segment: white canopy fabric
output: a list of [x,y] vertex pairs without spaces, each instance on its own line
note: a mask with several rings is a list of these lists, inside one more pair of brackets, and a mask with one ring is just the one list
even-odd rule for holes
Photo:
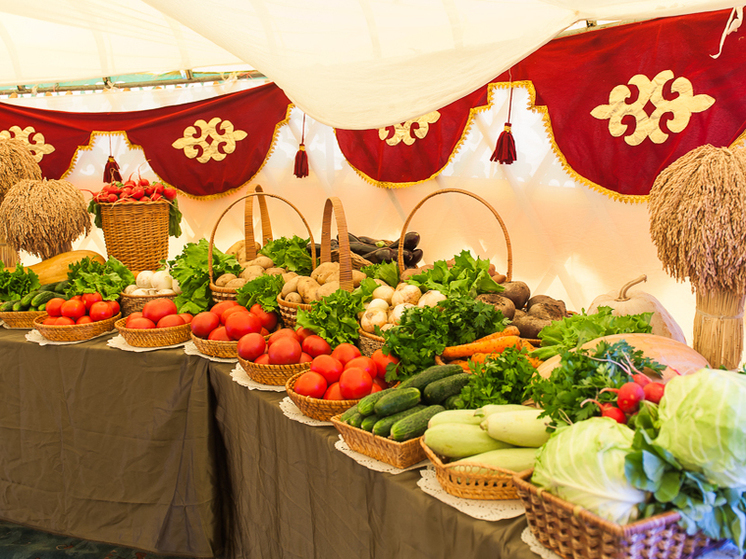
[[724,0],[254,0],[0,0],[0,84],[30,84],[147,71],[183,70],[208,65],[248,63],[277,83],[298,107],[319,122],[338,128],[370,129],[405,121],[442,107],[480,87],[577,21],[643,19],[720,9],[734,5]]

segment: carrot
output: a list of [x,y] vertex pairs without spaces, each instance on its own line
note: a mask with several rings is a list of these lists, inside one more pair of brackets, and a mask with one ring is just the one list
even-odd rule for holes
[[442,355],[443,359],[448,360],[456,359],[464,357],[468,357],[476,353],[499,353],[508,347],[515,347],[518,349],[522,348],[521,339],[516,335],[508,335],[489,339],[482,341],[478,341],[462,345],[446,347]]
[[516,326],[510,325],[505,328],[504,330],[495,332],[483,337],[476,340],[472,343],[484,342],[489,340],[498,338],[506,336],[520,336],[520,331]]

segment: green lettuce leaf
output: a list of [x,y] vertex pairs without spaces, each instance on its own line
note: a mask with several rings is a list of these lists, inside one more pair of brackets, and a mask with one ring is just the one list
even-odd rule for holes
[[30,292],[40,287],[40,283],[37,274],[29,268],[26,268],[20,263],[12,270],[5,268],[3,263],[0,261],[0,300],[5,301],[11,301],[21,298]]
[[248,282],[238,289],[236,294],[238,303],[247,308],[251,308],[255,303],[259,303],[265,312],[271,312],[277,310],[278,306],[277,298],[281,291],[284,284],[283,279],[281,275],[270,275],[266,274]]
[[303,239],[297,236],[293,236],[292,238],[282,237],[271,241],[261,248],[260,253],[272,259],[275,267],[282,267],[289,271],[295,272],[300,275],[309,276],[312,270],[312,260],[306,249],[309,239]]
[[456,294],[474,297],[482,293],[500,292],[505,289],[489,276],[490,261],[479,258],[475,259],[468,250],[464,250],[454,257],[454,265],[449,268],[446,261],[441,260],[434,263],[433,268],[420,272],[409,279],[408,283],[416,285],[424,292],[431,290],[439,291],[448,297]]
[[70,265],[68,269],[68,277],[69,285],[65,293],[70,296],[80,294],[97,292],[101,294],[104,300],[116,300],[127,286],[135,283],[134,274],[115,257],[111,257],[103,264],[86,257]]

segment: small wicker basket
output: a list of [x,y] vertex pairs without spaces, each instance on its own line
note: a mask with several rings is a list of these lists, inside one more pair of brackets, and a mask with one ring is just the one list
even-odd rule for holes
[[338,414],[330,419],[351,450],[370,457],[401,469],[407,468],[424,460],[426,456],[420,441],[421,437],[402,442],[378,436],[362,429],[357,428],[341,421]]
[[169,219],[170,204],[167,200],[152,202],[129,202],[101,203],[102,228],[108,256],[118,258],[130,271],[154,270],[159,266],[159,262],[168,257]]
[[383,347],[385,340],[383,337],[367,332],[359,328],[359,331],[358,347],[363,355],[368,357],[372,356],[374,352]]
[[304,415],[320,421],[328,421],[334,416],[342,413],[359,402],[361,400],[328,400],[313,398],[298,394],[293,390],[296,380],[304,373],[301,372],[288,379],[285,385],[287,393],[290,398]]
[[197,348],[199,352],[209,356],[228,359],[236,359],[238,355],[237,352],[238,341],[231,341],[209,340],[195,336],[190,330],[191,339]]
[[244,359],[239,356],[238,360],[241,366],[246,372],[248,377],[257,383],[274,386],[284,386],[288,380],[290,378],[297,374],[310,370],[310,362],[287,365],[278,365],[258,364]]
[[126,328],[126,318],[122,318],[115,323],[115,327],[128,344],[135,347],[149,348],[170,346],[186,342],[191,338],[191,325],[187,323],[182,325],[165,328],[143,329]]
[[43,322],[48,316],[47,312],[33,320],[34,328],[45,338],[51,341],[58,342],[63,342],[84,341],[108,332],[115,329],[114,325],[121,317],[121,313],[109,319],[85,324],[75,325],[44,325]]
[[165,298],[172,300],[176,298],[176,294],[170,295],[157,294],[153,295],[139,295],[137,296],[120,293],[121,312],[124,317],[126,317],[133,313],[142,311],[146,303],[152,300]]
[[678,525],[680,515],[673,511],[623,525],[607,521],[583,508],[572,504],[533,485],[530,480],[533,469],[514,475],[513,482],[518,494],[525,506],[528,523],[532,533],[541,544],[565,559],[681,559],[695,556],[715,542],[700,532],[693,535],[687,535],[686,531]]
[[34,329],[34,320],[39,317],[46,314],[44,311],[22,311],[20,312],[0,312],[0,318],[6,325],[9,329]]

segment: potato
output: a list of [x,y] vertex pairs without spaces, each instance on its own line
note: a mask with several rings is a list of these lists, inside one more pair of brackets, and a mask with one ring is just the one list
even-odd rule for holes
[[316,300],[319,300],[326,296],[330,295],[336,291],[340,288],[340,281],[330,281],[325,283],[318,288],[316,292]]
[[289,271],[291,272],[286,272],[282,274],[283,280],[285,283],[289,282],[292,278],[297,277],[299,275],[295,272]]
[[513,319],[516,311],[515,306],[512,300],[497,293],[485,293],[477,296],[476,300],[484,302],[493,305],[498,310],[507,318],[511,320]]
[[225,288],[230,288],[237,289],[244,286],[247,281],[246,279],[242,278],[239,277],[231,280],[225,284]]
[[508,277],[503,274],[499,273],[495,273],[491,275],[492,278],[496,283],[500,284],[504,283],[507,279],[507,278]]
[[320,285],[315,279],[307,277],[302,277],[298,279],[297,288],[297,292],[301,295],[303,302],[307,303],[316,300],[316,292],[320,286]]
[[245,240],[239,240],[229,247],[223,254],[237,256],[241,250],[245,253]]
[[282,275],[286,273],[286,271],[284,268],[272,267],[271,268],[267,268],[264,273],[267,275]]
[[296,303],[300,304],[304,302],[301,296],[296,292],[291,292],[284,296],[283,297],[283,298],[286,302],[291,303]]
[[358,287],[363,280],[367,278],[366,274],[358,270],[352,270],[352,277],[353,285],[354,287]]
[[411,268],[409,269],[405,269],[400,275],[400,281],[404,282],[410,278],[422,272],[422,268]]
[[237,278],[237,276],[231,273],[226,273],[218,277],[215,281],[215,285],[219,287],[224,287],[229,282]]
[[245,267],[240,277],[244,277],[244,274],[256,277],[264,274],[264,267],[254,265],[250,265]]
[[540,331],[546,326],[547,326],[553,322],[551,321],[527,315],[516,320],[514,319],[511,324],[519,329],[522,338],[537,339]]
[[530,290],[526,283],[519,281],[503,282],[504,291],[500,294],[512,300],[517,310],[518,309],[522,309],[530,297]]
[[264,269],[266,269],[274,267],[274,263],[271,258],[263,255],[259,255],[254,259],[249,262],[250,265],[255,265],[260,266]]
[[338,262],[326,262],[321,264],[314,269],[311,274],[311,278],[315,279],[319,284],[323,284],[322,283],[319,278],[322,276],[325,276],[334,271],[338,270],[339,266]]
[[282,298],[286,298],[289,293],[297,292],[298,281],[304,276],[299,276],[295,275],[297,276],[292,278],[284,284],[281,293]]

